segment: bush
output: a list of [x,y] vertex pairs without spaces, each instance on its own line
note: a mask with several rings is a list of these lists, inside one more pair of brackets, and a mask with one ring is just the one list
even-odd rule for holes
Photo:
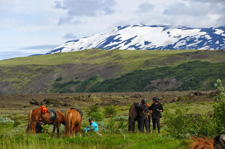
[[91,117],[96,121],[102,121],[103,120],[103,116],[102,113],[99,112],[99,106],[95,105],[90,106],[87,110],[87,113],[89,117]]
[[107,132],[107,124],[103,122],[99,122],[98,124],[99,130],[103,132]]
[[90,118],[91,117],[96,121],[102,121],[103,119],[103,115],[99,112],[93,112],[90,114]]
[[50,134],[50,130],[49,129],[50,127],[47,123],[46,125],[42,125],[42,129],[43,128],[41,132],[45,134]]
[[190,135],[199,137],[200,136],[212,136],[225,133],[225,91],[223,86],[220,80],[218,79],[215,85],[220,91],[219,95],[215,96],[214,101],[213,107],[214,111],[213,112],[213,116],[195,114],[193,115],[187,114],[187,110],[179,109],[177,109],[175,113],[166,113],[166,129],[172,136],[180,138],[189,137]]
[[95,105],[90,106],[87,110],[88,117],[89,116],[91,116],[91,113],[95,112],[99,112],[99,106]]
[[14,124],[14,120],[9,119],[11,118],[4,117],[0,117],[0,124]]
[[215,100],[213,107],[214,109],[213,118],[216,124],[216,130],[217,134],[224,134],[225,132],[225,91],[223,86],[221,82],[222,81],[218,79],[216,83],[215,82],[215,87],[216,87],[220,90],[220,94],[216,96],[215,95],[214,102]]
[[202,115],[194,113],[195,114],[187,114],[188,109],[182,110],[184,109],[177,109],[175,113],[165,113],[166,117],[166,126],[165,128],[167,132],[174,137],[181,138],[188,138],[191,136],[199,137],[200,136],[211,136],[215,135],[215,123],[212,118],[207,115]]
[[16,120],[15,119],[13,126],[14,127],[16,127],[20,125],[20,121]]
[[104,112],[103,112],[105,116],[105,117],[109,118],[110,117],[115,117],[117,113],[116,107],[112,105],[108,105],[110,106],[106,106],[104,109]]

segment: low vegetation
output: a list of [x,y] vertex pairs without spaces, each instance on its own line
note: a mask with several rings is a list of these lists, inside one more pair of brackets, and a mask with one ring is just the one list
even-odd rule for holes
[[217,78],[221,78],[224,83],[224,73],[225,51],[212,51],[182,50],[142,50],[138,51],[120,50],[108,50],[92,49],[76,52],[27,57],[0,61],[0,93],[69,93],[92,92],[118,92],[149,91],[162,90],[160,91],[171,90],[207,90],[213,88],[213,83]]
[[225,132],[225,102],[225,91],[223,86],[221,82],[221,80],[217,80],[216,84],[214,85],[220,90],[220,94],[216,96],[215,95],[215,100],[213,104],[212,102],[213,111],[204,114],[196,113],[188,114],[188,108],[185,109],[183,108],[176,109],[176,111],[172,113],[173,112],[165,112],[166,118],[165,120],[166,126],[165,130],[171,135],[174,137],[181,138],[188,138],[191,136],[199,137],[201,136],[205,136],[212,137],[218,134],[224,134]]
[[[188,99],[180,101],[175,101],[171,103],[163,103],[164,109],[163,116],[161,121],[162,129],[161,134],[153,133],[147,134],[138,132],[137,127],[136,128],[135,133],[128,132],[128,112],[130,105],[117,106],[111,105],[103,106],[93,105],[85,107],[83,111],[84,113],[82,129],[88,125],[88,118],[92,117],[98,122],[100,133],[104,136],[102,137],[94,133],[90,133],[81,137],[77,136],[70,138],[65,137],[64,132],[64,126],[61,126],[60,131],[60,138],[51,137],[52,125],[45,125],[42,134],[33,135],[25,134],[27,116],[18,113],[12,114],[8,114],[8,116],[4,116],[0,115],[0,148],[6,149],[7,148],[141,148],[139,147],[148,148],[160,148],[171,149],[175,148],[182,149],[186,148],[190,145],[192,141],[191,137],[207,137],[212,138],[216,135],[225,133],[224,120],[225,111],[224,110],[225,104],[224,88],[220,80],[217,80],[215,85],[218,89],[221,92],[215,96],[215,100],[213,100],[206,102],[195,101],[191,102]],[[93,98],[98,98],[93,95]]]

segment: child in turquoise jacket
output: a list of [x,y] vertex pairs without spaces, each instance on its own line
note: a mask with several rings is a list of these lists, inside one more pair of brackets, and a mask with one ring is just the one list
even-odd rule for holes
[[93,131],[98,132],[98,127],[97,122],[94,122],[93,118],[89,118],[89,121],[90,125],[85,128],[84,131],[84,132]]

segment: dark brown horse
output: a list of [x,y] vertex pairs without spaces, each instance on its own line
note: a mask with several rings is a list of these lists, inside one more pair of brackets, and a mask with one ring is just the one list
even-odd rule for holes
[[82,116],[82,112],[81,112],[77,109],[71,109],[73,108],[69,109],[66,112],[66,123],[65,130],[66,136],[72,137],[73,132],[75,132],[75,136],[79,131],[81,137],[81,128]]
[[[133,104],[132,104],[129,110],[129,120],[128,131],[134,132],[135,128],[135,121],[138,121],[138,117],[139,113],[138,109],[135,107],[135,103]],[[151,111],[149,111],[148,121],[149,129],[150,131],[150,125],[151,115]]]
[[65,117],[61,112],[57,110],[56,113],[57,116],[55,120],[53,122],[51,119],[50,112],[43,113],[41,108],[35,108],[37,109],[30,110],[28,116],[28,120],[27,133],[30,129],[30,133],[34,133],[35,135],[36,131],[35,129],[37,121],[41,121],[45,123],[46,124],[53,124],[53,130],[52,135],[54,135],[55,129],[57,126],[57,136],[59,136],[59,129],[61,122],[64,126],[65,124]]

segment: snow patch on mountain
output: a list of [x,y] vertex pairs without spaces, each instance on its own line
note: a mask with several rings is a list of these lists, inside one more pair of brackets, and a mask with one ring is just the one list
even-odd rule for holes
[[173,28],[169,26],[161,25],[153,25],[149,26],[145,25],[129,25],[125,26],[119,26],[108,32],[97,34],[91,35],[93,36],[83,38],[76,40],[69,41],[55,48],[46,54],[52,54],[56,53],[78,51],[88,49],[98,48],[108,50],[116,49],[127,50],[154,50],[158,49],[162,50],[185,49],[218,49],[225,50],[225,27],[212,28],[197,28],[183,27]]

